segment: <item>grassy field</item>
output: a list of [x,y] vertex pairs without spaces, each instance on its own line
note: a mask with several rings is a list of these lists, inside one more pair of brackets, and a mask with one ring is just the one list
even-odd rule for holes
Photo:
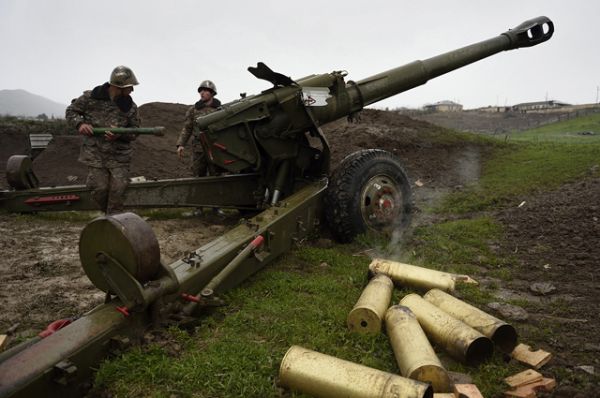
[[[96,375],[96,389],[109,391],[119,397],[265,397],[298,396],[277,387],[278,366],[290,345],[297,345],[392,373],[399,371],[386,336],[365,337],[350,333],[345,325],[347,315],[358,298],[367,281],[367,267],[370,261],[364,254],[366,249],[407,262],[447,271],[470,274],[474,277],[483,270],[502,281],[519,271],[507,265],[513,263],[510,258],[497,258],[489,248],[502,237],[502,226],[484,211],[519,203],[521,195],[556,187],[567,181],[599,175],[600,140],[595,137],[584,143],[585,135],[567,143],[565,131],[573,131],[574,123],[566,127],[546,126],[544,131],[519,133],[519,142],[496,145],[495,155],[486,162],[479,184],[446,198],[432,210],[443,216],[452,216],[452,221],[417,227],[401,246],[390,247],[387,242],[376,237],[362,237],[352,244],[321,248],[300,246],[224,297],[229,304],[202,318],[193,329],[182,330],[174,327],[162,332],[160,339],[105,362]],[[486,397],[499,396],[504,388],[499,380],[521,369],[506,365],[498,353],[492,360],[478,368],[466,367],[450,360],[448,370],[469,373]],[[494,285],[483,288],[463,286],[459,289],[468,302],[481,306],[491,300]],[[393,304],[410,291],[395,289]]]
[[600,143],[600,112],[588,115],[566,120],[521,132],[514,132],[509,134],[506,138],[511,141],[544,142],[579,143]]

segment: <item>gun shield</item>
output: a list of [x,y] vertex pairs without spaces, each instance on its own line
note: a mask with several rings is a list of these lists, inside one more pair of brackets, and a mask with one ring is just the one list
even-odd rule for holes
[[517,333],[514,327],[499,319],[473,306],[438,289],[432,289],[423,296],[424,299],[455,318],[460,320],[483,334],[489,338],[505,353],[511,353],[517,344]]
[[408,306],[416,316],[421,326],[429,338],[447,350],[453,357],[470,365],[476,365],[492,357],[493,349],[493,344],[490,339],[461,321],[453,317],[427,301],[417,294],[409,294],[400,301],[400,305]]
[[384,315],[390,304],[393,288],[393,283],[390,278],[383,274],[379,274],[372,278],[363,291],[357,302],[348,315],[347,320],[348,328],[353,331],[366,334],[376,334],[380,332]]
[[452,384],[448,374],[439,360],[418,321],[416,317],[408,307],[396,305],[389,308],[385,315],[385,324],[387,333],[402,376],[431,384],[435,392],[452,392]]
[[292,346],[285,355],[281,363],[279,374],[279,385],[317,397],[390,398],[394,397],[413,398],[433,398],[433,390],[430,385],[393,374],[374,369],[317,352],[298,346]]

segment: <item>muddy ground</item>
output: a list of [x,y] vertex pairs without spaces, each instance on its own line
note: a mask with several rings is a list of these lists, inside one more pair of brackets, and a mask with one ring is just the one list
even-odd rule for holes
[[[519,198],[519,203],[494,215],[507,227],[504,239],[493,248],[500,254],[513,257],[520,272],[518,279],[500,282],[499,301],[517,298],[538,303],[524,321],[513,322],[527,334],[541,336],[539,347],[553,353],[553,359],[542,371],[558,378],[559,384],[552,397],[583,397],[596,396],[593,390],[599,378],[587,372],[598,373],[600,344],[599,287],[596,275],[600,252],[600,203],[600,180],[589,177],[548,193]],[[2,275],[0,282],[0,334],[13,329],[13,340],[36,333],[54,319],[77,316],[103,301],[103,294],[96,290],[86,278],[79,264],[77,241],[85,221],[58,221],[39,216],[23,216],[0,213],[0,271]],[[419,210],[443,194],[478,180],[480,160],[486,156],[486,149],[472,144],[440,144],[424,138],[425,133],[444,134],[443,128],[390,112],[366,110],[359,123],[351,124],[343,120],[331,124],[324,129],[333,150],[333,164],[337,164],[347,154],[362,148],[381,148],[396,154],[401,158],[412,181],[417,216],[414,222],[419,223]],[[136,144],[135,158],[132,163],[132,176],[143,175],[149,178],[169,178],[189,175],[187,164],[177,160],[174,143],[186,109],[185,105],[153,103],[141,107],[144,125],[165,125],[168,133],[163,137],[141,137]],[[207,213],[204,217],[191,216],[183,220],[148,220],[159,240],[163,260],[169,263],[220,234],[236,221],[234,215],[223,220]],[[80,138],[73,135],[55,136],[53,143],[34,161],[34,170],[44,186],[83,182],[86,169],[76,162]],[[26,152],[26,141],[22,132],[0,132],[0,165],[10,154]],[[543,281],[554,288],[543,294],[532,291],[532,284]],[[537,328],[549,331],[544,335],[533,333]]]

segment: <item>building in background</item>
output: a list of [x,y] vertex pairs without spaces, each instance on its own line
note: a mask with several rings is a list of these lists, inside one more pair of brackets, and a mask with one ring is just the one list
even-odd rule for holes
[[512,105],[512,111],[522,112],[535,111],[543,111],[571,106],[571,104],[566,103],[554,100],[549,100],[547,101],[529,102]]
[[462,105],[448,100],[440,101],[433,104],[426,105],[423,107],[425,111],[432,112],[460,112],[464,109]]

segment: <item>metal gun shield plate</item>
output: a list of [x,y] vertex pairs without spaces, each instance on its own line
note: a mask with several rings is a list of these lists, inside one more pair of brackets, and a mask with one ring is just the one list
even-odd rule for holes
[[130,212],[113,215],[109,215],[97,218],[88,224],[81,233],[79,244],[80,259],[85,272],[94,285],[107,293],[110,288],[102,271],[98,265],[98,254],[108,255],[115,260],[131,274],[136,280],[142,284],[156,277],[160,269],[160,248],[156,237],[150,226],[136,214]]
[[39,182],[33,173],[32,168],[32,161],[30,157],[25,155],[13,155],[7,160],[6,171],[6,177],[10,186],[18,190],[36,188],[39,186]]

